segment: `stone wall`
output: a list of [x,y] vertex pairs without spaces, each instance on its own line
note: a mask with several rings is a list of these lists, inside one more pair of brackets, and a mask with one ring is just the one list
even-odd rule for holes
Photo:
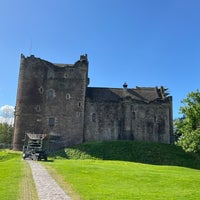
[[149,103],[139,102],[125,99],[118,102],[93,102],[86,100],[85,124],[84,133],[84,137],[85,141],[92,141],[115,140],[126,140],[147,141],[167,143],[171,143],[172,127],[171,104],[171,100],[164,103],[156,102]]
[[17,99],[15,117],[15,128],[13,144],[15,150],[17,150],[22,148],[24,137],[27,132],[42,134],[43,133],[50,135],[50,147],[54,148],[64,146],[74,145],[83,141],[84,104],[86,89],[88,82],[88,65],[87,58],[84,57],[73,65],[63,65],[53,64],[35,57],[33,56],[26,58],[22,55],[21,60]]
[[172,129],[172,98],[167,96],[163,87],[159,88],[145,88],[137,87],[133,89],[129,89],[127,84],[123,84],[123,88],[96,88],[88,87],[89,82],[88,75],[88,64],[87,55],[82,55],[78,61],[73,64],[54,64],[33,56],[25,58],[22,54],[21,58],[15,115],[13,146],[13,150],[21,150],[23,145],[26,133],[45,134],[49,135],[49,149],[55,149],[63,147],[72,146],[87,141],[122,140],[152,141],[166,143],[171,143]]

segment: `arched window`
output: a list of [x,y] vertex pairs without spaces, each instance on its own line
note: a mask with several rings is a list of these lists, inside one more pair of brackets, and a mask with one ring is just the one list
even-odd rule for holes
[[71,97],[69,93],[67,93],[65,97],[68,101]]

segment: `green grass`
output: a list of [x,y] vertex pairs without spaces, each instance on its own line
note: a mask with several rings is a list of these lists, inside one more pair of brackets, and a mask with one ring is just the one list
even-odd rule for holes
[[[124,141],[117,141],[113,142],[106,142],[88,143],[75,146],[71,148],[64,149],[53,153],[50,158],[52,158],[54,162],[49,162],[44,164],[50,169],[54,169],[71,188],[84,200],[103,200],[118,199],[122,200],[131,199],[154,200],[161,199],[180,200],[184,199],[189,200],[199,199],[200,195],[200,172],[199,174],[200,164],[199,159],[196,155],[185,153],[181,148],[174,145],[171,145],[155,143]],[[55,172],[53,177],[56,177]]]
[[20,155],[19,153],[15,153],[7,150],[8,151],[0,151],[0,195],[0,199],[9,200],[14,200],[18,199],[20,192],[20,181],[23,175],[23,170],[22,172],[23,164],[19,159]]
[[85,160],[55,160],[54,162],[44,163],[53,168],[63,177],[64,181],[70,183],[76,192],[80,195],[81,199],[88,200],[114,200],[118,199],[122,200],[131,199],[154,200],[161,199],[165,200],[167,199],[174,200],[183,199],[190,200],[199,199],[200,195],[200,175],[199,170],[196,170],[188,168],[169,166],[160,166],[120,161]]
[[194,154],[189,153],[185,153],[181,148],[174,145],[155,143],[144,142],[122,141],[112,141],[110,142],[104,142],[88,143],[77,145],[73,147],[61,150],[50,155],[53,159],[57,158],[58,159],[87,159],[110,160],[114,160],[135,162],[142,163],[158,165],[167,165],[188,167],[198,169],[200,169],[200,159]]
[[34,188],[32,176],[29,168],[28,163],[24,162],[22,159],[21,152],[17,152],[6,150],[0,150],[0,199],[5,200],[37,200],[37,196],[35,188]]

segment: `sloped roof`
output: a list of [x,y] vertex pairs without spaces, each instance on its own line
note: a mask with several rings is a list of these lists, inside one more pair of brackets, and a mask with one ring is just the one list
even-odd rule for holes
[[137,87],[132,89],[126,88],[104,88],[92,87],[88,87],[86,93],[86,98],[89,98],[90,100],[99,102],[104,101],[118,101],[123,98],[129,97],[134,100],[145,102],[147,103],[158,100],[164,100],[161,89],[159,89],[156,87]]

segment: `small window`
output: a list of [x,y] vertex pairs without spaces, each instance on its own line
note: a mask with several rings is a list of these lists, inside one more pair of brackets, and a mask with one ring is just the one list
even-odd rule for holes
[[40,112],[41,110],[40,104],[39,106],[38,104],[35,108],[36,112]]
[[81,107],[81,102],[79,102],[78,105],[78,107]]
[[38,90],[40,94],[43,94],[44,90],[42,86],[41,86]]
[[96,113],[92,113],[92,122],[96,122]]
[[65,80],[68,76],[68,75],[65,71],[64,76]]
[[68,101],[71,97],[69,93],[66,94],[66,98]]
[[135,113],[136,112],[132,111],[132,119],[135,120]]
[[48,71],[48,77],[49,79],[53,79],[54,77],[54,72],[52,71]]
[[81,112],[76,112],[76,117],[80,117],[81,116]]
[[47,92],[47,95],[48,99],[54,98],[56,95],[55,94],[55,90],[51,89],[50,88]]
[[49,126],[52,127],[55,125],[55,118],[54,117],[50,117],[49,120]]

